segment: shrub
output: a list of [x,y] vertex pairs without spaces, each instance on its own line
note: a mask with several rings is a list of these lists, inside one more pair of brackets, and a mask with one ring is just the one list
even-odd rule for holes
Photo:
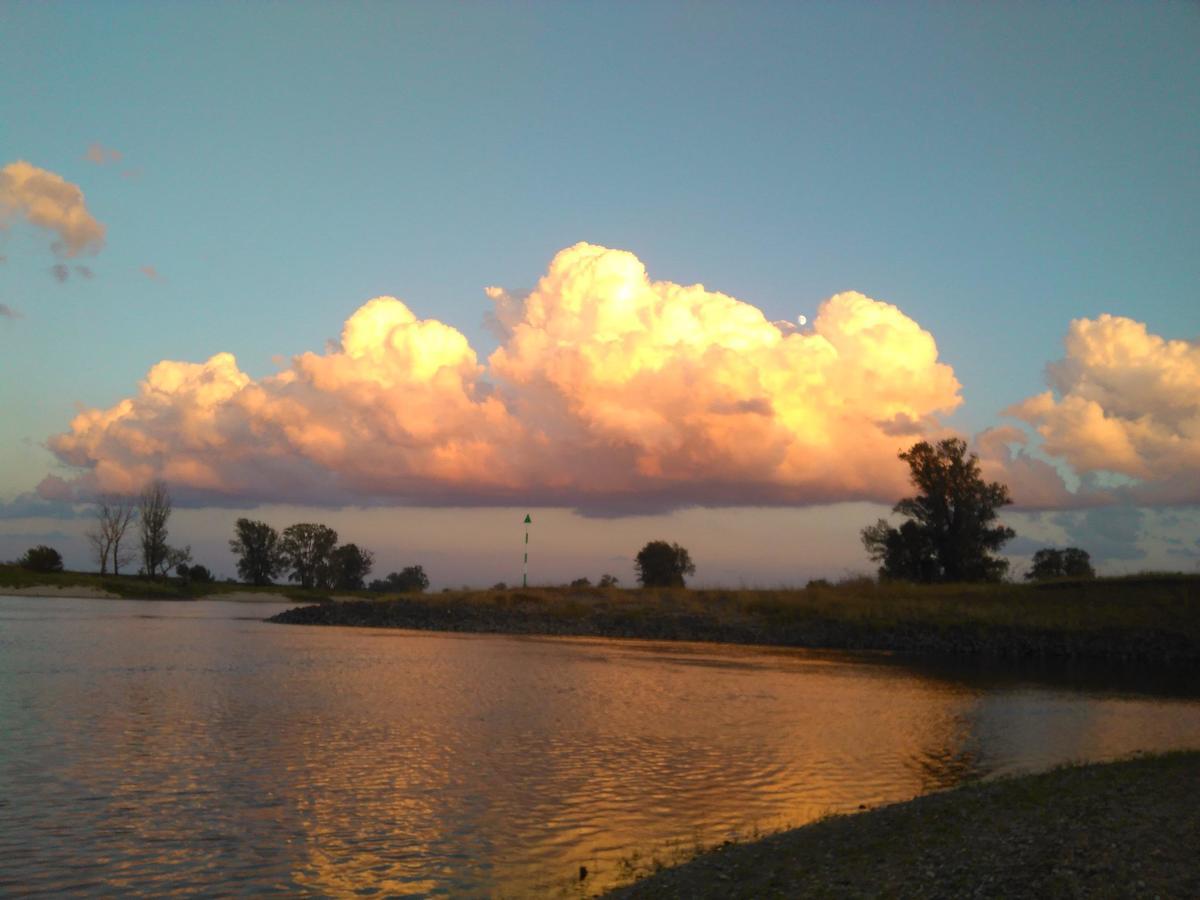
[[39,545],[28,550],[18,561],[18,565],[28,570],[45,573],[62,572],[64,567],[61,555],[57,550],[46,545]]

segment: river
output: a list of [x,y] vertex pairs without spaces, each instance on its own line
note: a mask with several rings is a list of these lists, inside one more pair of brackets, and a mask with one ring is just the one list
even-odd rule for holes
[[908,797],[976,778],[1153,750],[1200,746],[1200,687],[1176,676],[1047,669],[905,664],[887,657],[717,645],[467,635],[275,625],[261,621],[284,607],[263,603],[130,601],[0,597],[0,894],[91,893],[158,895],[172,891],[213,894],[569,896],[611,884],[634,855],[669,858],[692,847]]

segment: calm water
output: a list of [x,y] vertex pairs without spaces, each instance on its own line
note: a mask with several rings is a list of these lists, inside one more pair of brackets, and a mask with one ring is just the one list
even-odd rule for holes
[[886,660],[795,651],[589,640],[461,636],[271,625],[258,621],[278,608],[263,604],[102,601],[0,597],[0,894],[78,891],[127,895],[200,890],[210,893],[535,895],[567,892],[580,864],[589,866],[592,889],[614,878],[622,855],[809,821],[823,813],[904,798],[973,777],[1155,749],[1200,746],[1200,701],[1179,686],[1044,672],[1035,681],[995,672],[908,668]]

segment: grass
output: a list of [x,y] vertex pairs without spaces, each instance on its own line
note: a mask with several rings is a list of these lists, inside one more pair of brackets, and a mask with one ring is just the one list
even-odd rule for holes
[[801,589],[729,590],[545,588],[445,592],[440,594],[391,596],[286,614],[279,621],[494,632],[597,635],[858,649],[887,649],[911,652],[1014,656],[1072,656],[1200,662],[1200,576],[1163,574],[1038,584],[918,585],[855,579],[836,585],[818,584]]
[[896,897],[1033,896],[1054,897],[1200,897],[1200,752],[1192,751],[1106,763],[1064,767],[1045,773],[976,783],[867,812],[831,818],[755,841],[726,843],[677,866],[663,868],[661,859],[633,852],[615,874],[642,878],[611,893],[612,897]]

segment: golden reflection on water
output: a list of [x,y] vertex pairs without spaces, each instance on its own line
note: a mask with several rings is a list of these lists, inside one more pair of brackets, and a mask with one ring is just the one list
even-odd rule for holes
[[748,648],[306,629],[237,621],[230,616],[95,619],[86,603],[71,617],[47,624],[0,616],[14,640],[0,657],[0,720],[15,726],[0,732],[0,857],[21,861],[0,877],[0,893],[101,888],[129,893],[277,891],[342,896],[366,890],[388,895],[536,895],[568,890],[581,864],[589,867],[588,891],[614,881],[622,857],[782,827],[954,785],[966,778],[1151,749],[1200,744],[1200,703],[918,669],[879,659]]

